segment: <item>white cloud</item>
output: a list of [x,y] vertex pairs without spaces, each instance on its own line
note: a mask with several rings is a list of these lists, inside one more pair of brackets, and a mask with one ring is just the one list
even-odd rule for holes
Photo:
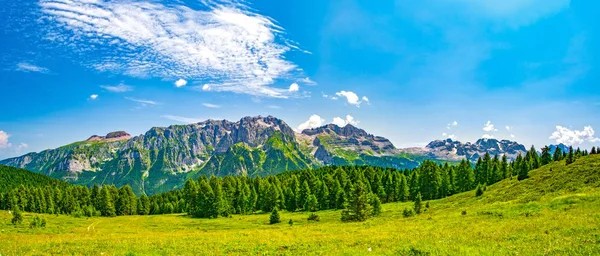
[[208,103],[202,103],[202,105],[208,108],[221,108],[221,106],[219,105]]
[[359,122],[354,119],[355,118],[350,115],[347,115],[345,119],[340,117],[334,117],[332,123],[340,127],[343,127],[349,124],[352,125],[356,126]]
[[505,126],[505,128],[507,131],[511,131],[512,129],[513,128],[509,126]]
[[196,123],[202,122],[204,120],[197,118],[183,117],[179,116],[169,115],[163,115],[161,117],[178,122],[187,124]]
[[483,129],[483,131],[489,132],[493,132],[497,131],[497,130],[491,122],[492,121],[487,121],[487,122],[482,129]]
[[302,78],[301,82],[307,85],[317,85],[317,83],[309,78],[310,77],[307,77],[303,79]]
[[18,153],[19,153],[24,150],[28,148],[29,146],[28,144],[24,143],[20,143],[17,147],[16,145],[15,152]]
[[485,139],[493,139],[494,137],[494,136],[489,134],[486,134],[482,135],[482,138]]
[[568,128],[561,126],[556,126],[556,131],[552,133],[552,134],[549,138],[554,140],[558,143],[562,143],[568,145],[581,144],[584,142],[599,142],[600,138],[594,137],[595,133],[594,129],[590,126],[586,126],[581,130],[572,130]]
[[299,91],[299,85],[296,83],[292,83],[289,88],[288,91],[291,92],[295,92]]
[[326,120],[322,118],[318,115],[314,114],[310,116],[310,117],[306,122],[302,123],[297,127],[296,131],[299,132],[300,132],[307,129],[315,128],[319,127],[323,125],[325,121]]
[[188,82],[185,80],[180,78],[180,79],[175,82],[174,85],[179,88],[179,87],[183,87],[183,86],[187,85]]
[[210,85],[208,84],[204,84],[201,89],[204,91],[207,91],[211,89]]
[[454,127],[458,126],[458,122],[457,121],[453,121],[452,123],[447,124],[447,129],[451,129],[451,127],[455,126]]
[[10,135],[5,132],[1,130],[0,131],[0,149],[8,148],[12,146],[8,139],[9,139]]
[[274,109],[281,109],[281,107],[276,105],[270,105],[266,107],[269,107],[267,108]]
[[90,95],[89,99],[91,100],[95,100],[99,97],[98,96],[97,94],[94,94]]
[[25,62],[21,62],[17,64],[17,71],[28,72],[47,73],[49,73],[49,70],[46,68],[38,66]]
[[339,96],[337,97],[331,97],[331,99],[336,100],[340,97],[345,97],[348,103],[352,105],[359,107],[362,102],[366,102],[369,103],[369,99],[365,96],[362,97],[362,101],[361,101],[359,96],[355,93],[351,91],[346,91],[342,90],[342,91],[336,93],[336,96]]
[[55,25],[46,29],[56,44],[71,47],[79,54],[92,54],[99,50],[104,58],[83,59],[84,64],[99,70],[140,77],[149,77],[154,76],[166,79],[175,79],[180,77],[195,78],[207,81],[213,91],[223,91],[267,97],[288,98],[289,93],[287,88],[277,88],[272,86],[278,79],[297,80],[302,73],[298,67],[283,56],[290,51],[303,51],[292,41],[285,38],[285,31],[272,18],[256,13],[241,0],[221,1],[201,1],[193,9],[176,3],[162,4],[157,1],[111,1],[89,0],[41,0],[39,4],[46,20]]
[[514,134],[510,134],[511,139],[512,138],[515,138],[515,135]]
[[146,105],[161,105],[161,103],[155,101],[143,99],[139,99],[127,97],[124,98],[126,99],[135,102],[139,103],[145,106]]
[[114,86],[99,86],[102,88],[110,92],[120,93],[125,92],[133,91],[133,87],[121,83],[121,84]]
[[450,134],[449,136],[448,134],[448,138],[452,140],[456,140],[457,138],[458,137],[454,134]]

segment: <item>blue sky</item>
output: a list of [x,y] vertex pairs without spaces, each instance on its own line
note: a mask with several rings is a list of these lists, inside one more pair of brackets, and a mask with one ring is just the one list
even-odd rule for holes
[[340,125],[352,123],[374,134],[387,137],[398,147],[423,146],[431,140],[449,137],[462,141],[474,141],[483,137],[515,140],[528,146],[561,142],[587,148],[600,143],[594,128],[600,127],[599,45],[600,3],[589,1],[550,0],[516,0],[494,1],[463,0],[385,1],[340,0],[331,2],[311,0],[295,1],[162,1],[42,0],[38,1],[8,1],[0,11],[0,84],[2,91],[0,103],[0,159],[59,146],[117,130],[125,130],[134,135],[141,134],[152,127],[201,121],[209,118],[236,120],[244,116],[273,115],[300,129],[333,122]]

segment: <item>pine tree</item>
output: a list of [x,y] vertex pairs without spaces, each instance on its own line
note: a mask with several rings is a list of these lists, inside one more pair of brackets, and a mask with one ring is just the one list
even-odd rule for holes
[[457,192],[463,192],[471,190],[473,188],[473,184],[475,181],[474,173],[473,169],[471,165],[467,159],[463,159],[459,165],[458,168],[456,176],[457,190]]
[[198,185],[194,180],[188,179],[185,184],[184,186],[184,190],[186,206],[186,212],[190,215],[192,215],[196,206],[196,202],[198,191]]
[[399,175],[400,179],[399,186],[399,191],[397,195],[398,196],[397,201],[400,201],[405,202],[409,199],[410,195],[410,193],[406,177],[404,174],[400,173]]
[[372,211],[371,216],[378,216],[381,214],[382,210],[382,203],[378,196],[371,194],[370,197],[370,202],[369,202],[372,207]]
[[207,218],[211,217],[211,210],[213,206],[214,194],[211,187],[206,180],[207,179],[203,179],[199,181],[198,192],[196,202],[196,207],[193,216],[201,218]]
[[342,212],[341,216],[341,220],[345,222],[356,221],[365,221],[369,217],[372,212],[372,207],[369,203],[367,190],[366,186],[363,182],[359,180],[354,185],[351,191],[349,196],[347,205]]
[[101,193],[100,202],[100,207],[101,215],[107,217],[112,217],[116,216],[116,211],[112,195],[107,186],[103,186],[100,192]]
[[562,159],[563,154],[561,148],[557,146],[556,146],[553,156],[553,161],[561,161]]
[[569,148],[569,151],[566,158],[566,165],[572,164],[575,160],[575,158],[573,148],[571,145]]
[[429,200],[438,198],[440,188],[441,184],[440,170],[439,166],[432,161],[427,160],[422,163],[419,171],[420,173],[420,192],[424,199]]
[[593,147],[592,148],[590,154],[593,154],[591,155],[596,154],[597,154],[597,151],[595,146]]
[[479,184],[476,189],[476,197],[482,196],[484,192],[483,186],[480,184]]
[[414,203],[414,210],[416,214],[420,214],[422,209],[422,197],[420,193],[419,192],[415,198]]
[[17,225],[22,223],[23,221],[23,217],[20,209],[18,205],[14,205],[13,209],[12,207],[12,212],[13,218],[11,219],[11,223],[16,226]]
[[542,148],[541,163],[541,165],[546,165],[552,162],[552,156],[550,153],[550,149],[548,146],[544,146],[546,147]]
[[276,224],[281,222],[280,217],[279,210],[278,212],[277,208],[274,208],[270,216],[270,220],[269,223],[272,224]]
[[309,195],[305,203],[304,210],[307,211],[314,212],[318,210],[319,204],[315,195]]
[[145,195],[142,195],[139,199],[138,210],[138,214],[141,215],[148,215],[150,212],[150,202],[149,198]]

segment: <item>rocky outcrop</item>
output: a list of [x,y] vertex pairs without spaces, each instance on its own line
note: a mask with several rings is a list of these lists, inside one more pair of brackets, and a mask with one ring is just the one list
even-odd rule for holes
[[429,158],[454,161],[458,161],[466,158],[472,161],[476,161],[480,157],[488,153],[491,155],[505,155],[510,159],[515,159],[518,154],[526,154],[526,148],[522,145],[516,142],[507,140],[485,139],[480,139],[473,143],[463,143],[459,141],[454,141],[450,139],[438,140],[430,142],[426,147],[421,149],[415,148],[402,150],[402,151],[414,154],[419,154]]
[[131,138],[131,135],[124,131],[118,131],[114,132],[111,132],[104,136],[93,135],[85,141],[91,142],[95,142],[93,141],[100,142],[108,142],[122,140],[127,140]]

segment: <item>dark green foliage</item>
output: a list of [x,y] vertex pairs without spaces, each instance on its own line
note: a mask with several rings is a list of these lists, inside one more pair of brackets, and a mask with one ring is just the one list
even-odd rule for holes
[[319,222],[320,220],[320,219],[319,215],[315,214],[316,213],[311,213],[308,218],[308,221],[312,221]]
[[475,192],[476,197],[479,197],[483,195],[484,193],[484,185],[479,184],[476,189],[476,194]]
[[290,219],[288,223],[290,226],[293,226],[294,223],[292,219]]
[[403,211],[403,217],[411,217],[417,214],[415,212],[414,210],[409,208],[405,208]]
[[30,186],[40,187],[44,187],[48,186],[60,188],[71,186],[70,184],[56,179],[54,179],[42,174],[32,172],[22,169],[1,165],[0,166],[0,193],[5,193],[14,189],[17,189],[21,186],[29,187]]
[[556,147],[553,155],[553,161],[561,161],[563,158],[563,153],[560,147]]
[[416,214],[420,214],[422,210],[422,198],[420,193],[418,193],[415,198],[414,203],[414,211]]
[[269,223],[272,224],[276,224],[281,222],[280,217],[279,210],[278,212],[277,208],[274,208],[270,216]]
[[369,202],[372,207],[372,216],[377,216],[381,215],[382,209],[382,205],[381,201],[377,195],[371,194],[370,197],[370,202]]
[[318,210],[319,205],[317,199],[318,198],[314,195],[309,195],[305,203],[304,210],[307,211],[314,212]]
[[575,154],[572,146],[570,146],[569,149],[569,151],[566,158],[566,165],[573,164],[571,163],[575,162]]
[[371,215],[372,211],[372,207],[368,201],[368,193],[365,184],[359,180],[353,187],[349,195],[347,206],[345,208],[342,212],[341,216],[341,220],[345,222],[360,221],[365,221]]
[[23,217],[21,211],[17,205],[16,205],[11,209],[13,209],[12,212],[13,218],[11,219],[11,223],[16,226],[17,225],[22,223],[23,221]]
[[30,223],[30,228],[45,228],[46,226],[46,219],[42,217],[36,216],[35,216]]

